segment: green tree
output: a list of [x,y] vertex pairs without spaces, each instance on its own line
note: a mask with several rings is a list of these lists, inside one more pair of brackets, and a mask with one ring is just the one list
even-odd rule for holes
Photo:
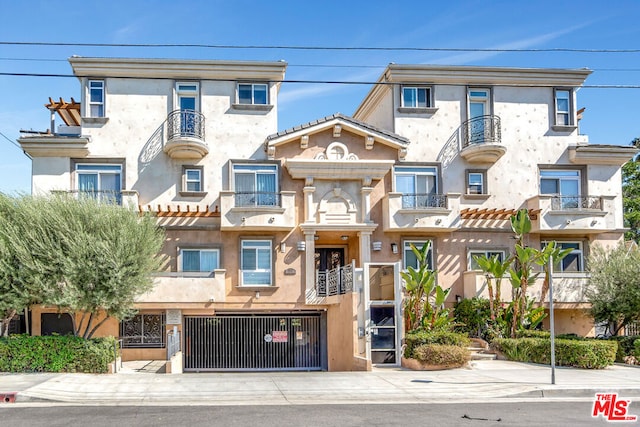
[[[483,256],[474,258],[485,274],[489,291],[490,313],[490,321],[497,326],[499,335],[508,333],[514,339],[517,330],[524,328],[533,328],[541,322],[545,317],[542,305],[548,291],[550,274],[548,266],[551,256],[556,265],[567,255],[572,251],[569,249],[561,250],[555,242],[551,242],[541,249],[526,246],[526,236],[530,233],[532,226],[527,209],[522,209],[510,217],[511,227],[516,239],[514,254],[504,262],[500,262],[497,257],[489,258]],[[544,276],[539,307],[534,307],[532,298],[527,297],[527,288],[535,282],[541,273],[535,266],[541,267]],[[504,309],[501,299],[500,283],[502,278],[507,272],[512,288],[512,301]],[[493,288],[494,282],[496,286],[494,295]]]
[[[36,290],[29,287],[27,282],[22,279],[20,264],[11,241],[8,240],[0,233],[0,336],[8,336],[9,324],[14,317],[21,312],[31,304],[37,301],[37,294]],[[0,230],[4,229],[16,214],[17,207],[14,199],[0,193]]]
[[[637,154],[633,159],[622,166],[622,183],[623,207],[625,227],[630,228],[625,234],[625,239],[629,240],[633,240],[637,243],[640,243],[640,158]],[[635,138],[630,144],[640,149],[640,138]]]
[[444,289],[436,283],[437,272],[428,268],[428,254],[431,242],[426,242],[420,250],[411,243],[411,248],[418,261],[418,270],[411,266],[406,270],[401,272],[407,294],[404,303],[405,327],[407,331],[422,329],[431,330],[440,328],[450,325],[451,321],[448,315],[448,310],[444,309],[444,302],[452,289]]
[[588,263],[590,274],[586,296],[591,305],[590,313],[597,323],[606,323],[609,327],[609,331],[616,336],[625,326],[633,322],[640,321],[640,250],[636,244],[622,243],[609,252],[598,246],[592,248]]
[[[159,259],[157,255],[164,241],[164,234],[151,216],[140,217],[136,212],[116,205],[102,204],[91,198],[74,199],[64,196],[54,196],[49,198],[21,198],[17,203],[18,208],[4,228],[0,227],[0,239],[10,243],[19,262],[24,279],[36,289],[42,303],[57,306],[62,311],[69,312],[74,322],[74,333],[89,339],[108,318],[122,319],[133,315],[135,298],[151,289],[152,283],[151,273],[159,269]],[[104,315],[100,321],[96,320],[99,315]]]

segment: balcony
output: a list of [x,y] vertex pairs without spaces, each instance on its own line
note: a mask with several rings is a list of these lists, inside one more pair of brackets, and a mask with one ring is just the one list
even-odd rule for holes
[[438,194],[416,194],[388,193],[383,200],[384,224],[384,231],[405,231],[409,230],[422,231],[452,231],[460,227],[460,193]]
[[[576,272],[572,273],[554,273],[553,282],[554,302],[570,304],[588,303],[585,294],[588,282],[588,277],[586,272]],[[476,271],[467,271],[463,273],[464,287],[464,298],[480,297],[484,298],[488,298],[488,293],[486,280],[482,272]],[[536,301],[540,301],[543,279],[542,274],[534,283],[528,287],[527,295],[531,297]],[[501,290],[501,299],[506,302],[512,301],[512,288],[508,278],[506,277],[502,279]],[[545,301],[548,301],[548,295],[545,295]]]
[[212,272],[197,273],[181,272],[168,272],[156,274],[153,279],[154,285],[152,290],[137,298],[136,303],[148,304],[155,303],[201,303],[224,302],[226,294],[225,289],[225,280],[226,270],[216,270]]
[[461,132],[461,149],[460,154],[464,159],[470,163],[494,163],[506,153],[506,147],[502,145],[501,136],[501,126],[499,116],[486,115],[473,118],[463,123],[460,128]]
[[316,285],[315,283],[316,295],[319,297],[327,297],[345,294],[354,290],[354,267],[351,263],[345,266],[333,269],[322,271],[316,271]]
[[293,229],[296,225],[295,191],[283,191],[279,193],[259,192],[244,192],[222,191],[220,195],[221,215],[221,230],[253,230],[258,231],[267,229],[285,231]]
[[164,152],[174,159],[192,159],[197,160],[201,159],[208,154],[209,150],[205,140],[205,116],[198,112],[193,110],[175,110],[168,115],[167,120],[167,140],[164,146]]
[[527,200],[527,208],[536,210],[540,210],[540,214],[532,222],[532,232],[539,233],[549,232],[558,233],[581,233],[594,234],[622,228],[622,218],[616,219],[614,214],[615,208],[615,196],[574,196],[538,195]]

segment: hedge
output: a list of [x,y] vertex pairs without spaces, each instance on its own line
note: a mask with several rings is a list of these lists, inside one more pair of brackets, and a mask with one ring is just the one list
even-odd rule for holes
[[436,344],[463,347],[469,346],[470,340],[466,334],[447,331],[414,331],[406,334],[405,339],[405,343],[404,358],[414,358],[414,349],[421,345],[430,344]]
[[431,365],[437,365],[455,367],[459,367],[465,365],[470,359],[470,351],[466,348],[454,345],[428,344],[424,344],[415,348],[413,352],[413,357],[423,363]]
[[626,356],[634,356],[634,344],[636,340],[640,339],[640,336],[636,335],[632,336],[612,336],[606,339],[618,342],[618,349],[616,357],[616,361],[623,363]]
[[[561,366],[567,366],[590,369],[601,369],[614,364],[618,345],[615,341],[594,340],[556,339],[555,344],[556,365]],[[550,340],[543,338],[504,338],[494,340],[492,347],[501,352],[510,360],[546,364],[550,364]]]
[[0,339],[0,372],[70,372],[103,373],[108,372],[108,364],[114,360],[114,347],[115,341],[114,337],[97,338],[89,340],[73,336],[44,336],[13,335]]

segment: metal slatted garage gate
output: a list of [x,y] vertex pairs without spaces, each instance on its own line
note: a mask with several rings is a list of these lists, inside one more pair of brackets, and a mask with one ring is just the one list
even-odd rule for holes
[[306,314],[258,315],[184,316],[184,371],[259,370],[322,370],[321,341],[321,314]]

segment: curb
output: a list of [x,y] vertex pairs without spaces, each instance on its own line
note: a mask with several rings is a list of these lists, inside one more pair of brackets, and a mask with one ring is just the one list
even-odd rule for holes
[[573,388],[541,389],[533,390],[512,394],[505,397],[512,398],[526,398],[530,397],[549,398],[594,398],[597,393],[617,393],[626,398],[640,399],[640,389],[633,387],[618,387],[614,388],[606,387],[600,388]]

